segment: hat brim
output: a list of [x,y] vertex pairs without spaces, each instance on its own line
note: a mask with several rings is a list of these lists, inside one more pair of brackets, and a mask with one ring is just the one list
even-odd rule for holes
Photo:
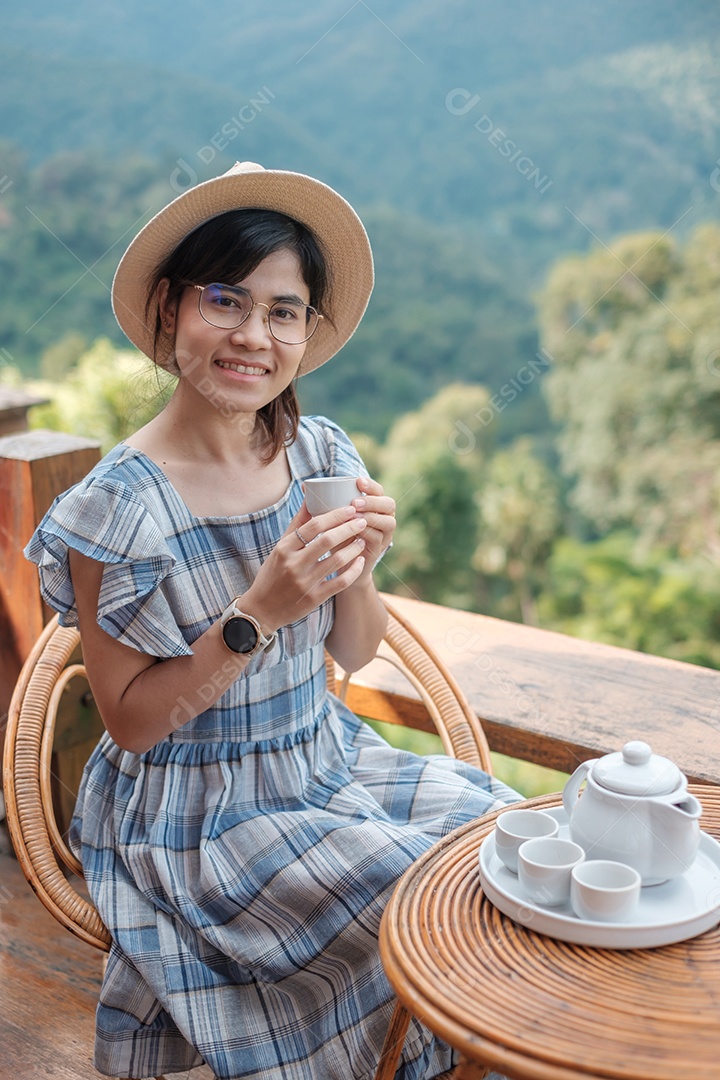
[[113,280],[112,305],[118,323],[131,342],[160,366],[166,366],[172,354],[172,342],[162,337],[155,349],[157,300],[148,296],[156,269],[189,233],[206,221],[230,210],[241,208],[269,209],[281,212],[307,226],[315,234],[327,262],[330,276],[329,306],[314,335],[309,339],[298,374],[302,375],[319,367],[339,351],[354,333],[367,306],[373,287],[373,259],[367,234],[356,212],[338,193],[320,181],[299,173],[265,169],[252,163],[237,163],[229,172],[191,188],[172,201],[141,229],[122,257]]

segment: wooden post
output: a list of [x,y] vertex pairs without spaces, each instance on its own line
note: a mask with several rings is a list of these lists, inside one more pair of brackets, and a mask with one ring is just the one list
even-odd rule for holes
[[0,386],[0,438],[14,433],[27,431],[29,426],[27,416],[29,409],[36,405],[45,404],[50,400],[46,397],[29,393],[21,389]]
[[0,438],[0,759],[8,707],[14,686],[23,663],[50,614],[41,599],[36,566],[25,559],[23,550],[34,530],[55,497],[83,478],[99,460],[100,450],[97,442],[63,433],[48,431],[31,431]]

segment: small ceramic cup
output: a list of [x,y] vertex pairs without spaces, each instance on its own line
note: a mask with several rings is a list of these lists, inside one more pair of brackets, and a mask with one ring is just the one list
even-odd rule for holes
[[540,837],[551,837],[557,834],[559,826],[558,821],[551,815],[542,811],[526,809],[510,809],[501,813],[497,818],[494,836],[496,853],[508,870],[517,874],[518,870],[518,849],[525,840]]
[[565,904],[570,899],[571,871],[585,859],[585,852],[579,845],[570,840],[556,837],[543,837],[524,841],[518,852],[518,871],[519,881],[529,901],[539,905],[553,907]]
[[334,509],[350,505],[353,500],[361,495],[356,483],[356,477],[318,477],[304,480],[304,491],[307,508],[312,517]]
[[572,869],[570,901],[574,911],[581,918],[594,921],[613,922],[627,921],[631,918],[640,897],[641,876],[634,868],[619,862],[607,860],[588,860]]

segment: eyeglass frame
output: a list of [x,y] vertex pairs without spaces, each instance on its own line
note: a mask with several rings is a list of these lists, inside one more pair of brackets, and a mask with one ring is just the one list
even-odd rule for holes
[[[270,324],[269,315],[272,309],[283,301],[278,301],[272,305],[268,305],[262,302],[255,301],[245,290],[241,290],[236,286],[231,286],[218,282],[211,282],[206,285],[202,285],[195,283],[189,283],[192,288],[199,290],[198,303],[198,310],[201,317],[207,324],[217,329],[233,330],[237,329],[249,320],[256,307],[263,307],[267,308],[267,314],[263,317],[263,321],[274,340],[281,344],[292,345],[306,344],[314,335],[324,317],[313,305],[308,304],[302,305],[308,310],[314,312],[317,317],[317,321],[309,336],[300,341],[294,342],[283,341],[275,335]],[[230,289],[241,292],[251,300],[251,308],[242,320],[234,326],[220,326],[210,321],[202,310],[202,297],[205,290],[213,286]]]

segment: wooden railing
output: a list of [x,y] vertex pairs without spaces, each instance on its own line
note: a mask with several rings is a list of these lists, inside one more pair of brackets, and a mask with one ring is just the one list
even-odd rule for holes
[[[398,596],[390,602],[416,626],[447,665],[482,720],[492,750],[566,772],[582,760],[618,749],[630,738],[644,738],[656,752],[674,759],[690,780],[720,784],[720,672]],[[0,714],[5,710],[21,664],[49,614],[40,602],[35,568],[25,561],[21,550],[54,497],[81,478],[100,457],[96,443],[53,432],[31,432],[0,438]],[[355,711],[367,717],[427,729],[426,713],[412,690],[391,667],[377,660],[352,678],[347,701]]]
[[[454,675],[481,720],[492,751],[570,773],[580,761],[619,749],[627,739],[644,739],[657,752],[673,759],[693,782],[720,783],[720,672],[466,612],[394,596],[390,602],[420,630]],[[348,704],[362,715],[421,728],[427,725],[425,713],[392,669],[376,661],[353,678],[348,696]]]

